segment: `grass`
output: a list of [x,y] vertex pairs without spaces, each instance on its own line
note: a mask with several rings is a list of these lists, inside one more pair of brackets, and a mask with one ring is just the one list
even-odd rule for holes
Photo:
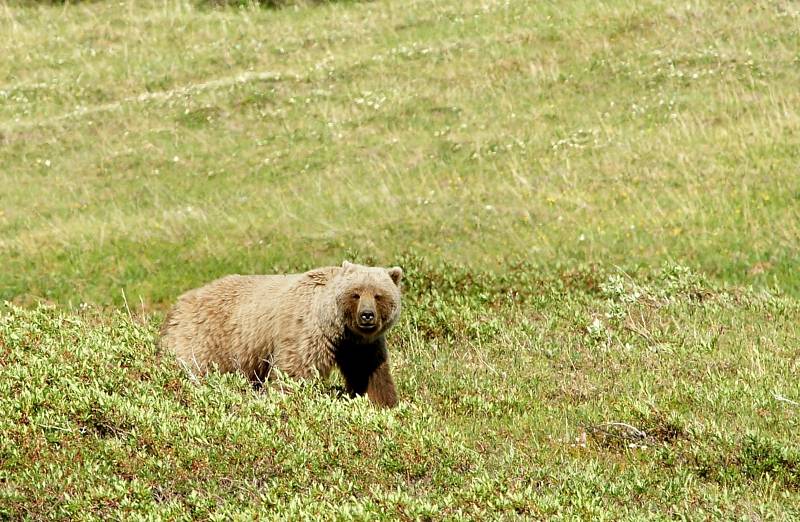
[[648,279],[634,280],[619,274],[583,273],[548,281],[524,272],[481,276],[452,269],[442,271],[409,259],[410,272],[407,315],[391,337],[402,402],[397,411],[379,411],[364,400],[346,401],[327,383],[306,384],[286,393],[252,391],[242,377],[216,375],[196,385],[152,341],[158,322],[133,320],[123,310],[109,314],[90,306],[74,313],[51,307],[5,307],[0,328],[3,487],[0,507],[10,518],[141,515],[202,519],[257,516],[416,519],[559,518],[736,518],[791,519],[800,509],[800,453],[797,446],[798,404],[786,398],[800,396],[797,378],[798,302],[786,297],[713,288],[688,269],[668,265]]
[[[726,3],[462,1],[278,2],[224,6],[187,1],[45,3],[0,1],[0,299],[10,301],[0,314],[0,517],[115,518],[125,515],[176,519],[255,515],[300,518],[715,518],[791,519],[800,516],[800,448],[797,443],[800,267],[800,93],[800,10],[785,2]],[[408,275],[404,318],[390,339],[403,405],[387,413],[338,397],[331,383],[303,386],[287,394],[254,392],[233,375],[190,383],[152,341],[164,310],[180,292],[226,273],[283,272],[340,262],[344,259],[403,267]]]

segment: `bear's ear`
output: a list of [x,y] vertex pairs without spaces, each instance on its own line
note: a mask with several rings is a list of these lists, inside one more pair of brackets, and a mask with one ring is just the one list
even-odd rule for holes
[[403,271],[400,267],[396,266],[387,270],[388,274],[396,285],[398,285],[402,279],[403,275]]
[[346,260],[344,260],[341,266],[344,270],[345,271],[346,271],[352,267],[354,266],[354,265]]

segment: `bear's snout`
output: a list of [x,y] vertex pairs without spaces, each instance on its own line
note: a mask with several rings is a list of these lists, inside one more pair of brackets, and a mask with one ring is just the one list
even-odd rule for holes
[[374,300],[370,299],[366,296],[362,296],[359,301],[356,316],[356,321],[358,328],[367,331],[372,330],[377,327],[378,322],[378,318],[375,306]]

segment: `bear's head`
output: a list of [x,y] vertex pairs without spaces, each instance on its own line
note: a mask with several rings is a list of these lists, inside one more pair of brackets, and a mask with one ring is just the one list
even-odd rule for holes
[[393,326],[399,316],[401,305],[401,295],[399,284],[404,274],[400,267],[385,268],[363,266],[345,261],[333,281],[336,302],[338,311],[346,329],[352,334],[368,342],[378,338]]

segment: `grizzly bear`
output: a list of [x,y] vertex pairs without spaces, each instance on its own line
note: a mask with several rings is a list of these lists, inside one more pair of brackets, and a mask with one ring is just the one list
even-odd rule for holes
[[161,345],[174,352],[184,367],[194,374],[204,374],[214,366],[224,372],[240,371],[256,384],[271,378],[273,368],[293,378],[327,377],[335,365],[340,370],[350,396],[366,394],[377,405],[392,407],[398,402],[390,370],[385,335],[398,319],[401,307],[400,282],[404,274],[400,267],[386,268],[362,266],[345,261],[341,267],[323,267],[299,274],[279,275],[230,275],[183,294],[168,314],[161,330]]

